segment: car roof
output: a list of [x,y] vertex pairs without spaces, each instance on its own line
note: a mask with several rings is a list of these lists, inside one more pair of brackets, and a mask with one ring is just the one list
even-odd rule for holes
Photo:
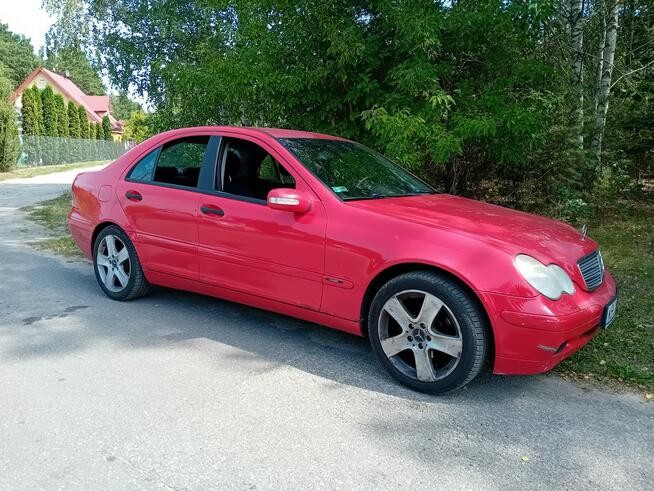
[[253,135],[259,133],[263,133],[276,139],[281,138],[301,138],[324,139],[346,141],[346,139],[340,137],[324,134],[299,130],[275,128],[257,127],[225,126],[198,126],[200,127],[181,128],[165,133],[174,133],[180,131],[193,129],[194,130],[214,130],[230,131]]

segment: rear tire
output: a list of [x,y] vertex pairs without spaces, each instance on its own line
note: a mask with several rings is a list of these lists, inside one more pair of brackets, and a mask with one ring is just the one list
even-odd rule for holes
[[418,271],[404,274],[392,279],[379,290],[372,301],[368,317],[368,333],[373,350],[390,375],[403,384],[415,390],[431,394],[442,394],[461,388],[475,378],[484,367],[489,350],[489,327],[478,303],[460,286],[445,275],[427,271]]
[[95,275],[99,285],[105,294],[114,300],[125,301],[141,297],[149,293],[150,285],[144,275],[135,247],[126,233],[119,226],[111,225],[102,230],[98,235],[93,246],[93,259]]

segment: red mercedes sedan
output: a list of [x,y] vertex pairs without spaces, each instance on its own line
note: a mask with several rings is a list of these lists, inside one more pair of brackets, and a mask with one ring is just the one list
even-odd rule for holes
[[369,338],[374,351],[391,376],[413,389],[433,394],[451,391],[467,384],[488,364],[496,374],[533,374],[547,371],[585,345],[601,329],[613,321],[617,304],[616,284],[605,268],[596,243],[570,226],[554,220],[438,192],[408,172],[367,147],[345,139],[320,134],[279,129],[223,127],[197,127],[164,132],[135,147],[103,170],[79,174],[73,184],[73,201],[68,220],[72,235],[83,252],[93,261],[96,278],[103,292],[114,300],[131,300],[147,293],[151,285],[193,291],[285,314]]

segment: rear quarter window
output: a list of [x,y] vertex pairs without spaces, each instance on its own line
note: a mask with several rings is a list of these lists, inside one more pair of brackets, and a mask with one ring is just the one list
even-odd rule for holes
[[137,164],[132,168],[127,177],[127,179],[135,181],[149,182],[152,181],[153,171],[156,164],[159,149],[157,148],[139,160]]

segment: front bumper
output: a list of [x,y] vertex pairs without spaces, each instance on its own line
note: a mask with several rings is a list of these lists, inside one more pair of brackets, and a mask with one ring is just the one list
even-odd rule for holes
[[560,362],[573,354],[590,341],[599,330],[604,308],[616,295],[616,285],[610,274],[606,272],[603,284],[594,292],[586,292],[578,288],[574,295],[565,295],[555,302],[541,295],[529,298],[511,296],[485,292],[478,292],[489,313],[495,340],[495,360],[493,372],[499,374],[536,374],[550,370]]

